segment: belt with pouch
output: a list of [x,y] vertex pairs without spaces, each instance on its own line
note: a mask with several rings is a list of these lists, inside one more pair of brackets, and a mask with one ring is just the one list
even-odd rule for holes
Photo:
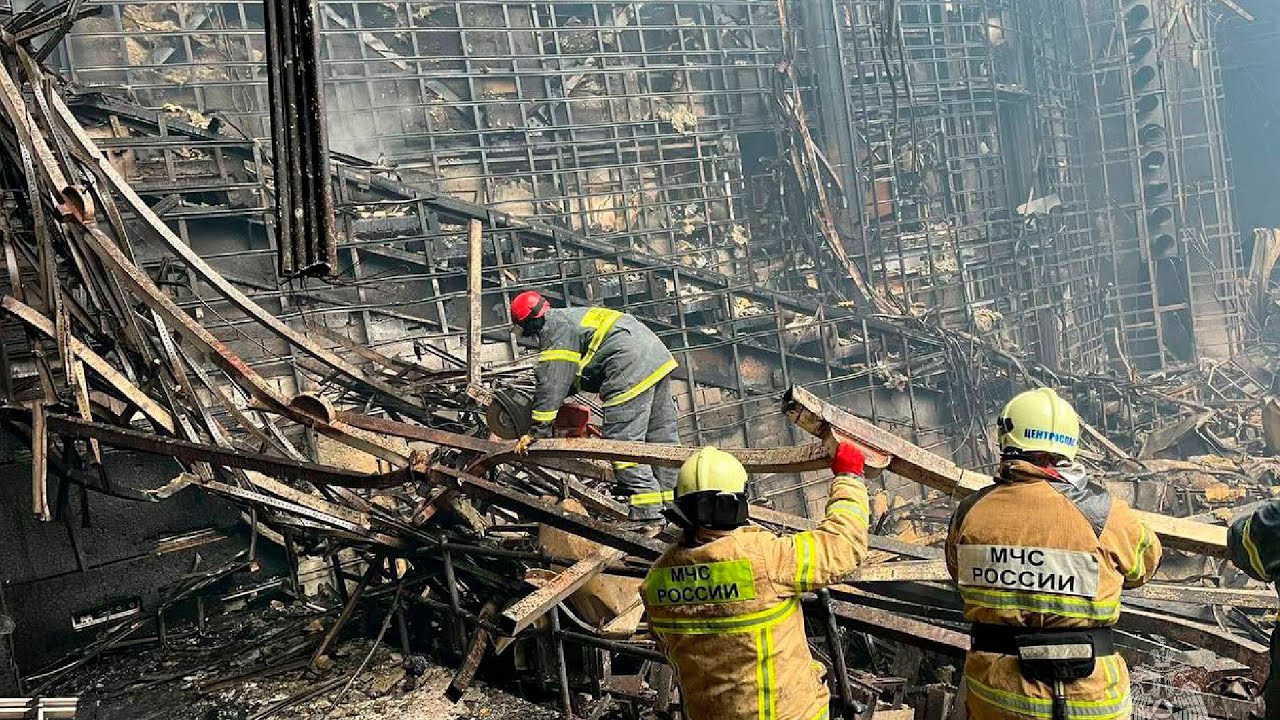
[[1018,657],[1019,672],[1025,679],[1047,685],[1052,699],[1052,720],[1068,720],[1070,714],[1067,697],[1067,685],[1091,676],[1095,671],[1097,658],[1116,655],[1112,627],[1061,629],[1015,627],[980,623],[973,625],[971,632],[971,650]]
[[[975,623],[971,630],[971,650],[1024,657],[1028,646],[1045,646],[1087,644],[1092,648],[1092,657],[1103,657],[1116,654],[1113,627],[1045,629]],[[1040,654],[1053,654],[1046,651]]]

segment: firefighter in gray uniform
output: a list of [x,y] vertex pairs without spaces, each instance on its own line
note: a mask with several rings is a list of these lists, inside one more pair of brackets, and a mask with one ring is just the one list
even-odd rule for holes
[[[1251,514],[1237,519],[1228,530],[1228,549],[1232,562],[1249,576],[1264,582],[1273,583],[1280,593],[1280,500],[1275,500],[1264,505]],[[1263,692],[1266,720],[1280,720],[1280,631],[1273,630],[1270,645],[1270,674]]]
[[[551,309],[545,298],[535,291],[524,291],[511,302],[511,320],[526,336],[537,336],[540,350],[535,376],[537,384],[532,411],[532,429],[517,443],[517,452],[523,454],[538,437],[550,437],[553,423],[564,400],[575,390],[598,393],[602,400],[604,421],[602,431],[606,438],[668,444],[678,444],[677,417],[669,376],[678,365],[669,350],[649,328],[630,315],[604,307]],[[672,503],[677,471],[673,468],[655,468],[631,462],[613,462],[617,495],[627,497],[631,520],[659,520],[664,506]]]

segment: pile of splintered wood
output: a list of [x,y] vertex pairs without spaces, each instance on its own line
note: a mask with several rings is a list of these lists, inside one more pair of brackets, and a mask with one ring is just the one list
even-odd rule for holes
[[[12,293],[1,300],[6,329],[25,334],[31,358],[25,377],[3,357],[6,400],[0,422],[31,441],[33,513],[49,519],[49,477],[95,488],[105,477],[93,475],[107,449],[175,457],[187,469],[176,482],[201,488],[245,508],[253,539],[264,536],[283,544],[297,570],[298,554],[333,558],[341,597],[322,636],[265,657],[244,676],[318,664],[364,603],[392,598],[395,612],[433,612],[460,668],[453,691],[464,690],[486,654],[503,652],[514,640],[536,636],[550,658],[544,668],[567,713],[581,706],[579,693],[603,694],[666,711],[676,700],[669,671],[644,631],[635,582],[671,539],[625,530],[625,508],[599,490],[609,483],[608,460],[678,466],[694,449],[589,439],[539,441],[527,458],[514,456],[511,443],[487,439],[477,399],[487,394],[476,371],[443,377],[366,347],[347,347],[370,365],[362,367],[274,316],[213,269],[153,212],[86,132],[29,46],[33,31],[79,6],[68,5],[9,21],[0,51],[0,164],[14,188],[0,213],[0,238]],[[849,668],[844,654],[853,637],[874,637],[949,658],[962,656],[968,642],[936,548],[873,535],[871,559],[855,576],[809,605],[816,651],[833,670],[834,684],[850,713],[902,700],[902,685]],[[800,472],[824,468],[834,439],[850,438],[866,446],[874,472],[886,470],[956,497],[990,482],[796,388],[784,410],[817,441],[800,447],[734,450],[750,472]],[[142,240],[159,244],[203,284],[328,377],[333,393],[286,396],[174,301],[136,261],[132,246]],[[1120,628],[1139,642],[1201,647],[1238,664],[1240,676],[1262,667],[1266,648],[1246,633],[1228,632],[1202,615],[1205,607],[1261,608],[1273,602],[1267,592],[1157,584],[1134,594]],[[1146,518],[1171,549],[1216,556],[1223,554],[1222,527],[1152,514]],[[314,461],[293,442],[302,428],[374,457],[386,468],[374,474]],[[641,683],[629,684],[566,659],[566,646],[642,662]],[[116,626],[83,652],[34,682],[34,692],[142,629],[149,616]],[[235,562],[203,573],[168,593],[155,615],[252,563],[252,545]],[[611,612],[589,617],[582,603],[605,592],[588,586],[603,576],[625,591]],[[791,532],[813,526],[813,521],[755,506],[754,521]],[[361,559],[350,586],[337,559],[343,554]],[[472,303],[472,340],[478,344],[478,303]]]

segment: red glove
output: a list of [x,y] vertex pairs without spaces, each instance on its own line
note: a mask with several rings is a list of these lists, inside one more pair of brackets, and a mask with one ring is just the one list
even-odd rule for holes
[[841,442],[832,460],[831,469],[837,475],[853,475],[861,477],[864,472],[865,458],[863,453],[855,444],[848,442]]

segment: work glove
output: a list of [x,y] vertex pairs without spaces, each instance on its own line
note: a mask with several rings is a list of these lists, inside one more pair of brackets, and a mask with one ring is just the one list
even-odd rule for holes
[[864,453],[855,444],[848,442],[841,442],[831,462],[831,469],[835,475],[846,475],[863,476],[865,463]]
[[536,440],[535,436],[530,434],[524,434],[517,442],[514,449],[515,454],[522,457],[527,457],[529,448]]

